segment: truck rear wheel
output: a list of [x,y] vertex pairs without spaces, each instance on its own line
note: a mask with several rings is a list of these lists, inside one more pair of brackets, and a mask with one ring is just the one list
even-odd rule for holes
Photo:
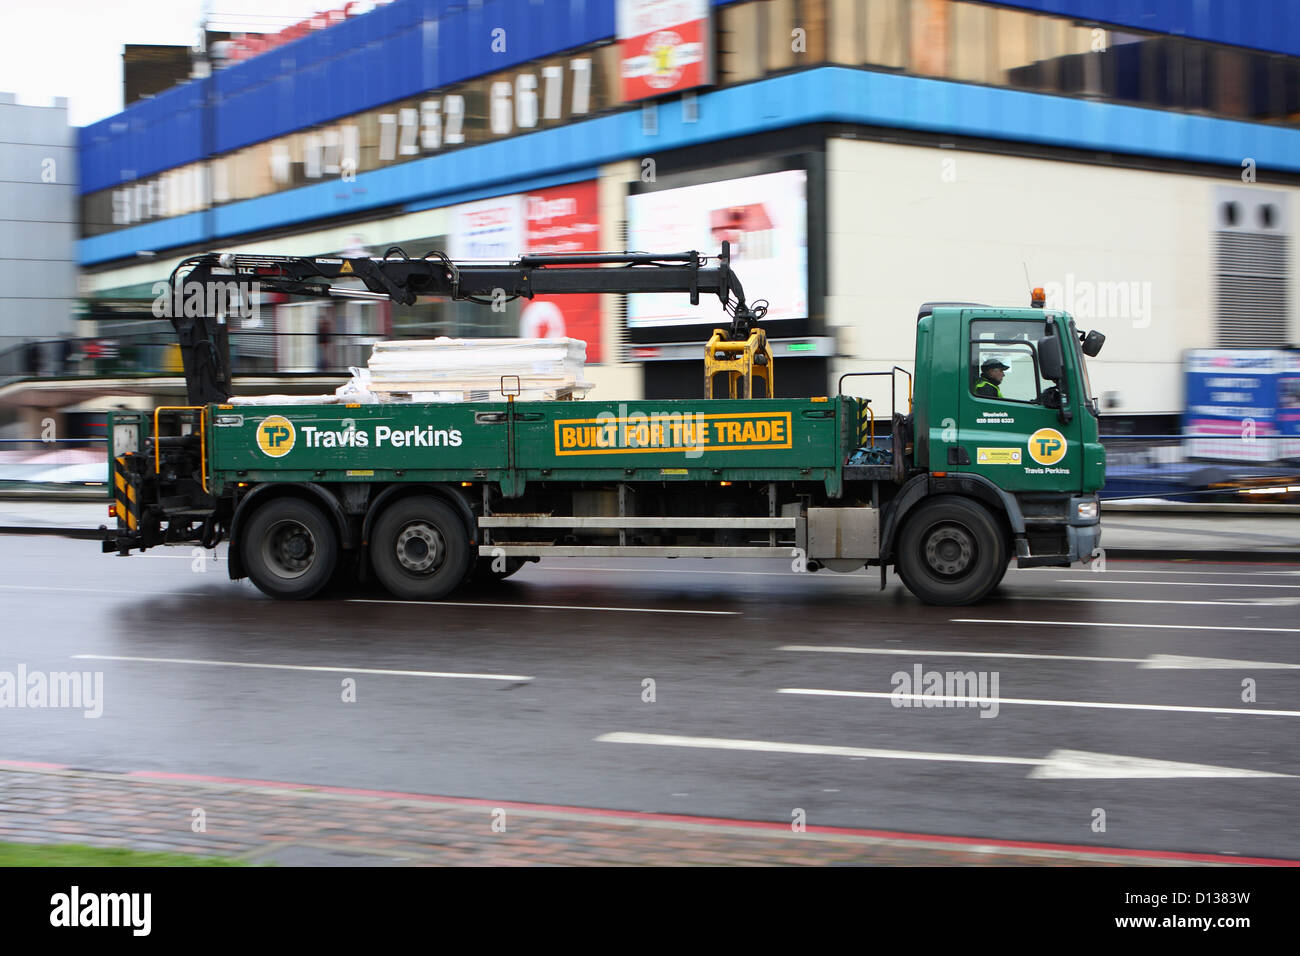
[[273,597],[284,599],[307,599],[318,593],[331,579],[338,561],[338,543],[335,529],[324,512],[310,503],[294,497],[279,497],[257,508],[241,532],[242,559],[249,577],[260,590]]
[[908,589],[925,603],[949,606],[970,604],[981,600],[998,584],[1009,562],[1005,532],[987,508],[975,501],[954,496],[944,496],[922,504],[910,515],[901,531],[897,551],[897,570]]
[[451,507],[434,498],[421,496],[402,499],[386,508],[376,521],[371,539],[371,557],[376,576],[394,596],[414,600],[437,600],[452,592],[465,580],[470,568],[470,544],[464,523]]

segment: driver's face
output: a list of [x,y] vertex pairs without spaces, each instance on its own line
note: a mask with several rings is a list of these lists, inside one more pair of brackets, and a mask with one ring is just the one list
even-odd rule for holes
[[986,372],[986,376],[990,381],[996,385],[1000,385],[1004,377],[1005,370],[999,367],[991,367]]

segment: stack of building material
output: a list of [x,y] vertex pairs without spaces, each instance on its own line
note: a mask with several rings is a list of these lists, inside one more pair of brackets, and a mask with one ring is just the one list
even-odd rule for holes
[[239,405],[499,401],[512,394],[521,401],[582,399],[593,386],[584,378],[586,342],[575,339],[453,339],[445,337],[432,340],[400,340],[376,342],[366,368],[351,368],[351,379],[329,396],[292,396],[286,395],[231,397],[228,402]]
[[576,339],[442,339],[382,341],[375,345],[366,370],[355,369],[353,379],[338,392],[339,396],[370,394],[378,401],[446,402],[469,401],[501,401],[505,394],[517,393],[518,401],[582,398],[593,385],[584,379],[586,343]]

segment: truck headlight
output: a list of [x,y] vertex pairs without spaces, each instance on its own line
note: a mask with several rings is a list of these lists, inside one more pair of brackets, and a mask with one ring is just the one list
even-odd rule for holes
[[1095,519],[1099,516],[1099,501],[1096,499],[1087,499],[1076,502],[1076,518],[1088,520]]

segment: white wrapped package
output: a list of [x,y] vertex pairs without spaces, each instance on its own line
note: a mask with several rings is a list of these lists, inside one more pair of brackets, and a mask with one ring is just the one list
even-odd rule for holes
[[585,379],[586,342],[575,339],[456,339],[444,337],[430,340],[397,340],[376,342],[366,368],[350,367],[351,378],[330,396],[257,396],[229,398],[230,404],[253,405],[284,404],[371,404],[385,402],[431,403],[504,400],[501,381],[504,375],[506,391],[521,401],[580,399],[594,386]]
[[509,393],[518,388],[520,401],[581,397],[593,386],[584,378],[586,343],[575,339],[455,339],[443,337],[431,340],[404,340],[377,342],[369,360],[366,379],[354,373],[355,389],[369,392],[383,401],[490,401],[502,399],[502,378]]
[[321,404],[335,404],[345,400],[335,395],[275,395],[253,396],[230,396],[224,404],[248,406],[265,405],[298,405]]

